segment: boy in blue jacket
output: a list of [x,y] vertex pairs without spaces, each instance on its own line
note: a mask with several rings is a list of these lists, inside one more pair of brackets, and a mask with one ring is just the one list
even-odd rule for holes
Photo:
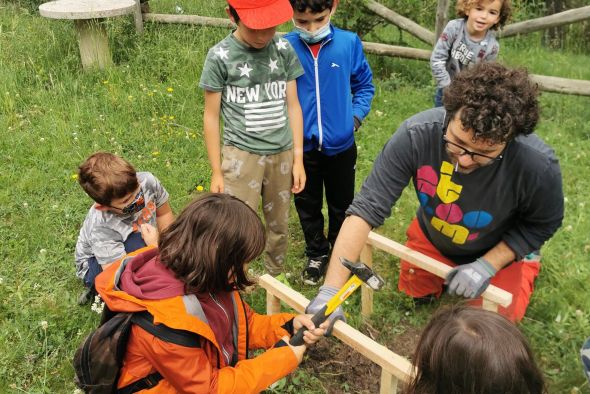
[[[345,216],[345,212],[352,201],[354,193],[357,151],[354,135],[369,112],[374,92],[371,70],[364,55],[361,41],[355,33],[336,28],[329,21],[336,8],[337,0],[290,0],[294,13],[293,18],[294,30],[285,36],[295,50],[306,73],[296,79],[298,94],[303,114],[304,126],[304,154],[303,159],[307,180],[305,189],[295,196],[295,203],[306,242],[307,263],[302,273],[302,280],[307,284],[316,285],[325,272],[331,247],[335,241]],[[324,218],[322,212],[324,187],[328,209],[328,234],[324,235]]]

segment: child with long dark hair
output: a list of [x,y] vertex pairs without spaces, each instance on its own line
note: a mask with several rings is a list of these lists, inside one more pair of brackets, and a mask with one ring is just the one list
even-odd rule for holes
[[546,392],[542,373],[537,366],[527,340],[515,325],[499,314],[470,306],[454,306],[442,309],[436,313],[423,331],[414,355],[414,364],[417,368],[416,375],[404,393],[409,394],[539,394]]
[[[251,393],[262,391],[274,382],[292,372],[301,361],[306,347],[288,345],[289,335],[304,325],[309,329],[304,338],[306,344],[313,344],[324,334],[324,328],[315,328],[309,316],[283,313],[270,316],[257,314],[243,301],[238,291],[252,284],[246,274],[248,263],[260,255],[264,249],[265,241],[264,228],[256,213],[240,200],[225,194],[207,194],[188,205],[171,225],[161,234],[158,248],[149,248],[136,256],[115,264],[96,278],[97,289],[110,310],[129,312],[148,311],[153,317],[154,323],[199,334],[199,347],[185,347],[165,341],[149,333],[137,325],[133,325],[118,383],[118,389],[130,387],[147,376],[159,376],[159,380],[145,392],[170,393]],[[254,349],[270,349],[254,358],[248,359],[248,351]]]

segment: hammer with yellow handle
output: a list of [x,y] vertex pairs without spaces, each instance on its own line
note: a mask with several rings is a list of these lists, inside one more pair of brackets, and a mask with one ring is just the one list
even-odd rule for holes
[[[384,280],[380,276],[373,272],[371,268],[361,262],[355,263],[341,257],[340,260],[343,265],[351,271],[352,275],[348,281],[344,285],[320,310],[313,315],[312,320],[316,328],[328,318],[333,311],[339,306],[358,288],[365,282],[372,290],[380,290],[384,284]],[[289,343],[294,346],[298,346],[304,344],[303,335],[307,328],[303,327],[290,339]]]

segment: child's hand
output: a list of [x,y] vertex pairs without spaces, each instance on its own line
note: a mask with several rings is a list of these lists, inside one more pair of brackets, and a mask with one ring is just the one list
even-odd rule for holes
[[281,338],[285,343],[289,344],[288,345],[294,353],[298,361],[298,365],[303,360],[303,356],[306,350],[306,345],[294,346],[293,347],[290,343],[289,345],[290,337],[288,336],[284,336]]
[[158,244],[159,238],[158,230],[153,226],[150,224],[142,224],[140,227],[141,235],[146,245],[151,246],[155,246]]
[[304,167],[302,162],[300,163],[294,163],[293,168],[293,185],[291,191],[296,194],[299,193],[304,189],[306,181],[306,176]]
[[224,191],[224,182],[223,175],[217,175],[213,174],[211,180],[210,191],[213,193],[223,193]]
[[323,337],[330,324],[330,320],[327,320],[320,325],[317,329],[311,319],[312,314],[302,314],[296,316],[293,320],[293,324],[294,332],[297,332],[300,328],[304,327],[308,329],[304,333],[303,339],[306,345],[313,345]]

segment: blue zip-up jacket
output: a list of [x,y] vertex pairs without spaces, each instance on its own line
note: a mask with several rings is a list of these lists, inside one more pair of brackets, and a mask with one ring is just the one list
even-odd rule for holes
[[291,32],[284,36],[295,50],[306,73],[297,78],[297,87],[304,120],[304,151],[319,150],[324,154],[330,156],[337,154],[351,147],[354,142],[354,116],[361,121],[368,115],[375,90],[372,81],[372,72],[364,54],[360,38],[355,33],[337,28],[331,25],[331,33],[322,43],[316,59],[310,48],[299,36],[297,32]]

